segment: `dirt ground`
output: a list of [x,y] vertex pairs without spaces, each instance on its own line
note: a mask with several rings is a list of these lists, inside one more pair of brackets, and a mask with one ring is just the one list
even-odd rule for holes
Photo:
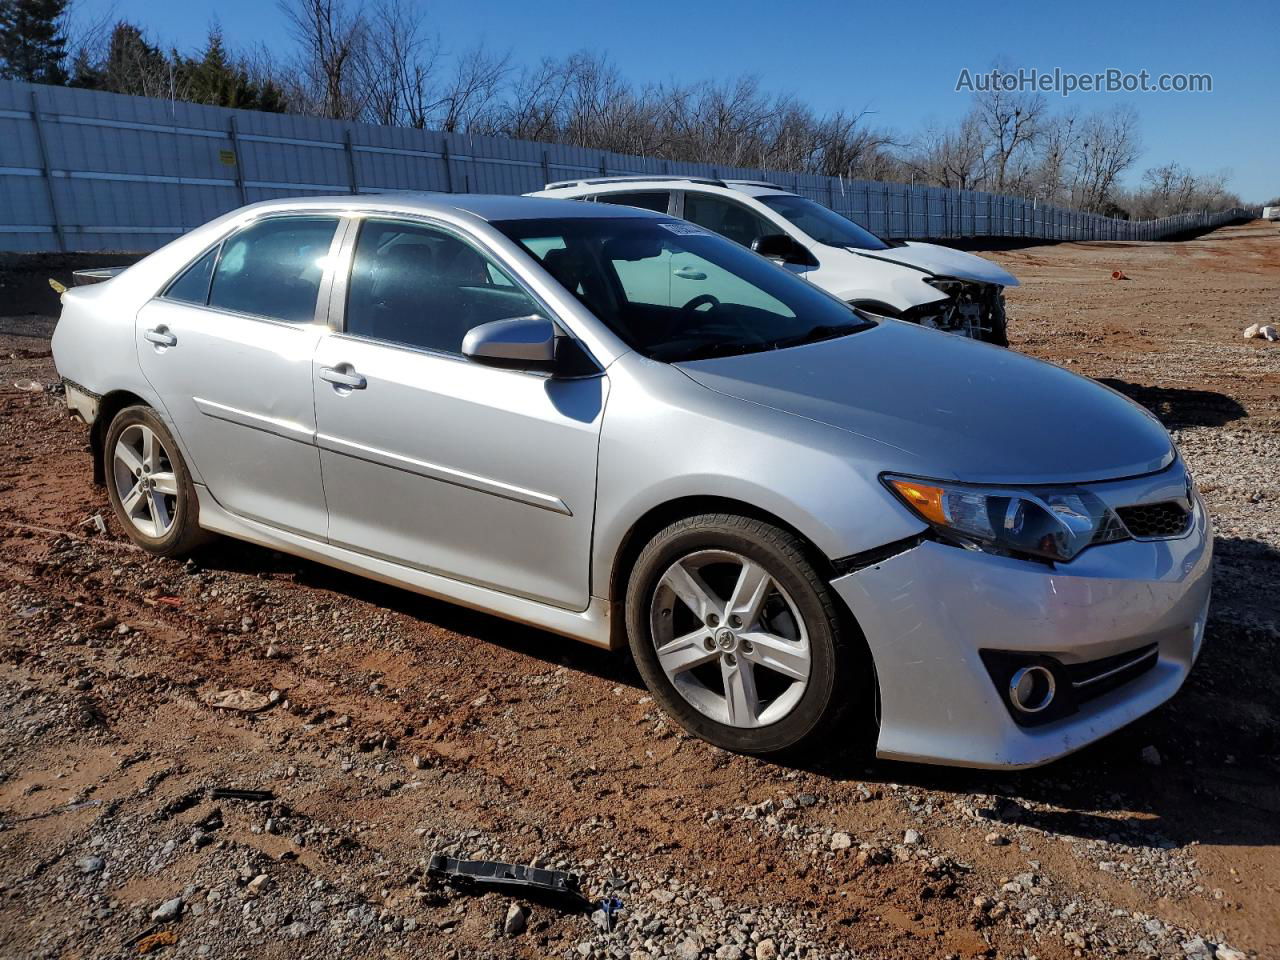
[[[1009,296],[1012,346],[1103,380],[1151,407],[1174,432],[1209,501],[1217,529],[1214,603],[1201,662],[1175,701],[1114,737],[1041,771],[995,774],[866,761],[837,745],[823,758],[792,768],[722,753],[679,732],[658,711],[623,658],[244,544],[221,541],[187,564],[151,559],[129,546],[92,478],[84,427],[66,417],[48,348],[54,305],[36,268],[0,274],[0,427],[0,957],[517,957],[616,958],[963,957],[1277,957],[1280,945],[1280,345],[1240,338],[1250,322],[1280,323],[1280,231],[1258,222],[1183,242],[1066,244],[992,253],[1023,281]],[[626,907],[612,933],[549,905],[442,889],[423,875],[431,852],[571,867],[596,899],[613,890]],[[207,697],[229,687],[277,694],[272,708],[250,715],[210,709]],[[213,786],[273,790],[271,802],[210,798]]]

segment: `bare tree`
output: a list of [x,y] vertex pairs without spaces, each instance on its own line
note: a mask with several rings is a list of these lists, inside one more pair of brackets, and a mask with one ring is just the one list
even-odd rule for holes
[[975,117],[971,114],[964,119],[957,128],[950,130],[934,128],[927,130],[914,151],[908,156],[907,163],[912,172],[925,182],[952,189],[979,189],[984,185],[986,174],[986,155],[981,131]]
[[436,104],[439,129],[446,133],[459,132],[480,124],[491,115],[502,82],[509,69],[509,55],[491,53],[481,43],[456,58],[449,78],[440,91]]
[[355,64],[367,39],[368,23],[361,9],[351,9],[345,0],[278,0],[281,9],[300,48],[298,85],[294,95],[308,98],[312,111],[326,118],[353,119],[360,117],[368,98],[368,91],[358,91],[354,82]]
[[1132,165],[1141,151],[1137,113],[1131,106],[1117,106],[1089,115],[1084,119],[1071,161],[1073,176],[1071,195],[1072,203],[1080,209],[1104,213],[1112,208],[1119,176]]
[[991,90],[975,93],[973,118],[983,137],[989,171],[989,188],[999,191],[1016,188],[1016,178],[1012,176],[1018,161],[1031,152],[1041,131],[1041,125],[1047,111],[1047,100],[1040,94],[1005,90],[996,83]]
[[403,0],[381,0],[366,13],[369,31],[365,41],[357,44],[352,61],[352,82],[357,92],[356,99],[363,104],[362,118],[378,124],[425,127],[434,99],[431,87],[438,69],[440,46],[438,38],[428,33],[421,8]]

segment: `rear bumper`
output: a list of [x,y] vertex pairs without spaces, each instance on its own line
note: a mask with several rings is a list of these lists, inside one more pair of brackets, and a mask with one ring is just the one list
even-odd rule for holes
[[[1210,594],[1212,535],[1203,503],[1198,501],[1190,533],[1175,540],[1123,542],[1090,548],[1069,564],[1056,568],[930,542],[832,581],[866,635],[877,670],[881,701],[879,757],[989,768],[1030,767],[1057,759],[1117,730],[1169,700],[1182,685],[1200,651]],[[1127,683],[1082,704],[1072,714],[1039,726],[1017,724],[979,654],[980,650],[1012,651],[1053,657],[1067,667],[1133,651],[1152,643],[1158,647],[1155,665]]]
[[63,378],[67,406],[70,412],[78,417],[87,424],[93,425],[97,417],[100,397],[87,389],[67,379]]

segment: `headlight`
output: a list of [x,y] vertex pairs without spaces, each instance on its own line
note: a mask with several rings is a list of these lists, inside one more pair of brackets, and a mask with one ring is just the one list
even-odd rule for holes
[[1069,561],[1090,545],[1127,539],[1128,534],[1120,520],[1094,493],[1069,487],[1005,488],[978,486],[897,476],[884,476],[885,483],[912,511],[943,533],[962,540],[962,544],[996,552],[1028,555],[1056,561]]
[[923,281],[948,296],[954,297],[960,294],[967,288],[974,285],[969,282],[952,278],[938,277],[925,277]]

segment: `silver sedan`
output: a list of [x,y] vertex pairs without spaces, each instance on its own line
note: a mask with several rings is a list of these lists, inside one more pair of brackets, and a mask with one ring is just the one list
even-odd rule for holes
[[895,321],[870,319],[751,251],[685,222],[635,209],[531,198],[394,196],[272,201],[240,209],[188,234],[107,281],[68,290],[52,346],[71,409],[89,424],[96,471],[121,525],[145,551],[179,556],[217,532],[607,647],[627,648],[659,704],[690,731],[726,749],[770,755],[869,733],[880,756],[989,767],[1037,765],[1081,747],[1153,709],[1178,691],[1200,650],[1209,595],[1211,534],[1204,506],[1168,434],[1150,414],[1109,389],[1038,360]]

